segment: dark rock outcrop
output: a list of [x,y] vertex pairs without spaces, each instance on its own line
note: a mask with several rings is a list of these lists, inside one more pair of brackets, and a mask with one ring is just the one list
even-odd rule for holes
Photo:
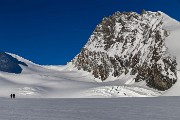
[[162,28],[163,22],[162,20],[163,16],[158,12],[151,12],[143,11],[141,15],[133,12],[126,12],[122,13],[118,12],[109,17],[103,18],[102,22],[96,27],[93,33],[89,39],[87,43],[81,51],[72,61],[73,66],[80,70],[81,69],[85,71],[90,72],[97,78],[101,79],[102,81],[106,80],[110,76],[119,77],[123,74],[127,74],[134,75],[135,82],[146,81],[147,85],[156,89],[161,90],[166,90],[170,88],[175,83],[177,79],[176,70],[177,63],[175,58],[169,54],[167,48],[165,44],[165,39],[168,35],[168,31],[163,29]]

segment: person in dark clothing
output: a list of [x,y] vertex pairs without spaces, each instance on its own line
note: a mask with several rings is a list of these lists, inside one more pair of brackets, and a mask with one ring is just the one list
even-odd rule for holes
[[15,99],[15,94],[13,94],[13,99]]
[[10,96],[12,100],[13,95],[11,94]]

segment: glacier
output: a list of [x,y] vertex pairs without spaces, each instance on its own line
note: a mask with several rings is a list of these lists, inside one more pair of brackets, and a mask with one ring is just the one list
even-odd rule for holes
[[[146,86],[138,86],[124,85],[118,81],[100,82],[102,81],[97,82],[91,74],[82,70],[80,71],[72,67],[72,62],[64,66],[49,66],[39,65],[25,59],[15,54],[7,53],[22,62],[26,63],[27,66],[20,65],[23,69],[22,73],[18,74],[5,72],[0,71],[0,97],[8,98],[11,93],[15,93],[17,98],[101,98],[124,97],[153,97],[158,96],[162,94],[160,91],[149,88]],[[121,78],[125,80],[128,78]]]
[[[17,55],[10,53],[6,53],[15,58],[20,62],[26,65],[19,64],[23,71],[19,74],[17,74],[0,71],[0,97],[8,98],[11,93],[15,93],[18,98],[98,98],[137,97],[145,97],[168,96],[180,96],[179,89],[180,91],[180,52],[179,54],[180,48],[180,23],[170,17],[164,13],[159,11],[155,12],[146,11],[147,13],[142,15],[146,16],[148,14],[151,16],[149,25],[156,29],[157,24],[155,22],[163,21],[163,25],[158,28],[161,32],[165,32],[168,36],[164,36],[165,42],[166,47],[162,47],[163,53],[169,55],[172,60],[176,60],[177,66],[175,73],[172,72],[170,68],[165,71],[166,72],[162,71],[162,74],[168,73],[168,77],[171,79],[177,78],[177,80],[169,89],[169,86],[167,90],[161,91],[148,86],[145,80],[141,80],[137,82],[135,79],[135,75],[132,75],[131,72],[127,72],[126,69],[118,76],[113,76],[112,74],[117,69],[113,69],[109,75],[106,80],[103,81],[97,77],[93,76],[91,71],[80,69],[78,69],[75,63],[78,58],[78,55],[70,62],[66,65],[59,65],[55,66],[51,65],[40,65],[36,64]],[[96,39],[100,41],[93,41],[96,36],[92,35],[90,39],[85,46],[86,50],[95,51],[106,53],[112,57],[115,55],[120,55],[117,51],[122,49],[122,44],[118,44],[115,46],[113,46],[108,50],[101,49],[106,45],[102,42],[101,33]],[[139,44],[141,49],[141,50],[145,51],[140,63],[145,60],[148,55],[146,53],[147,49],[147,45]],[[120,24],[116,23],[114,27],[115,29],[114,36],[118,37],[121,28]],[[131,45],[129,50],[123,50],[123,56],[127,53],[133,51]],[[129,29],[134,29],[133,25],[137,27],[134,22],[132,26],[125,26]],[[143,36],[140,34],[136,36],[137,39],[142,40]],[[99,65],[103,62],[99,61],[98,55],[96,64]],[[158,60],[158,65],[163,65],[162,60]],[[130,14],[140,16],[133,12],[131,13],[125,13]],[[92,56],[88,56],[88,59],[93,60]],[[154,14],[159,16],[154,18],[153,19]],[[104,54],[100,54],[100,57],[104,57]],[[128,68],[128,71],[132,71],[132,68]],[[149,60],[147,64],[151,64]],[[114,14],[120,14],[119,12]],[[99,25],[100,29],[102,27]],[[108,19],[104,18],[103,20]],[[107,48],[110,46],[106,46]]]

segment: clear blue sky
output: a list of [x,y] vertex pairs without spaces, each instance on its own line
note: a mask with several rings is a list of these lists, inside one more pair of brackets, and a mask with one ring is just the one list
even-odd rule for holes
[[17,54],[38,64],[51,64],[58,65],[65,64],[78,54],[94,30],[96,25],[101,22],[102,18],[110,15],[117,11],[123,12],[124,11],[134,11],[140,13],[142,9],[153,11],[162,11],[174,18],[180,21],[180,0],[88,0],[24,0],[0,0],[0,50]]

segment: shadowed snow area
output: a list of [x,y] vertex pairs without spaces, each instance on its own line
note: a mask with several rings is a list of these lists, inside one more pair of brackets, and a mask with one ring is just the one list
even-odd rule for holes
[[24,66],[28,66],[26,64],[20,61],[19,61],[10,55],[6,53],[0,52],[0,71],[2,71],[10,73],[16,73],[17,74],[22,72],[22,69],[19,65],[19,64]]
[[180,118],[180,103],[179,105],[180,97],[157,97],[155,98],[129,98],[107,99],[52,99],[15,99],[15,100],[0,98],[0,120],[179,120]]

